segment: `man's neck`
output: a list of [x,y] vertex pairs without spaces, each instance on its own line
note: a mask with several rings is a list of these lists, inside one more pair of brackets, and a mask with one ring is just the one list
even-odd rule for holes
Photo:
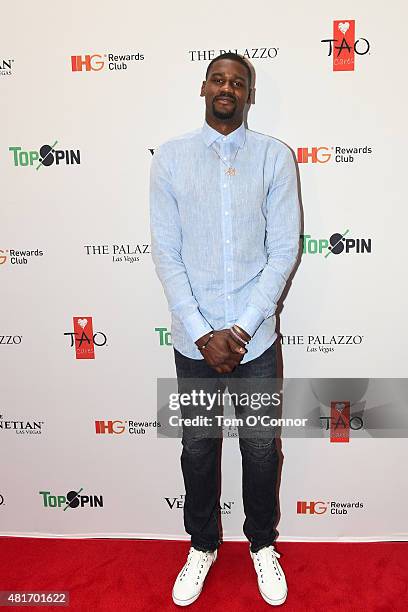
[[206,121],[208,125],[217,131],[224,135],[228,135],[240,127],[243,121],[242,117],[237,119],[227,120],[223,121],[215,118],[206,116]]

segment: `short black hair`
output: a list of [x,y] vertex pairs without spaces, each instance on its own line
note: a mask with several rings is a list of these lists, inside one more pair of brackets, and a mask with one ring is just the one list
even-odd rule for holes
[[252,75],[250,66],[243,56],[236,53],[231,52],[227,52],[219,55],[212,60],[207,67],[206,74],[206,80],[207,80],[209,72],[211,68],[214,63],[220,60],[233,60],[238,62],[242,65],[247,69],[248,77],[248,86],[250,90],[252,82]]

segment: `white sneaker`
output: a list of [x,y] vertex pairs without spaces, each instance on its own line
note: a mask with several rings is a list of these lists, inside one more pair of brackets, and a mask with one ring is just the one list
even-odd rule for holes
[[256,553],[250,552],[258,578],[258,586],[261,595],[266,602],[271,605],[280,605],[284,603],[286,599],[288,590],[285,575],[277,559],[281,556],[272,545],[263,548]]
[[173,588],[172,597],[175,604],[181,606],[187,606],[191,604],[198,598],[201,593],[205,579],[209,570],[217,557],[217,550],[213,551],[203,552],[191,547],[188,556],[187,561],[177,577]]

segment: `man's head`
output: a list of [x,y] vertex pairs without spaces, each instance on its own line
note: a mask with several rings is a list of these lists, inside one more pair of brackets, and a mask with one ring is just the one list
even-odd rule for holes
[[250,67],[243,57],[234,53],[226,53],[217,57],[211,61],[207,68],[206,75],[206,80],[202,82],[201,92],[201,96],[205,97],[207,120],[210,119],[227,122],[241,123],[243,119],[243,113],[246,104],[250,102],[251,84],[252,77]]

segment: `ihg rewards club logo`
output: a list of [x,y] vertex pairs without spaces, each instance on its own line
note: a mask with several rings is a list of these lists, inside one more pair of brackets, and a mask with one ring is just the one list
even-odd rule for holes
[[92,317],[73,317],[73,332],[65,332],[64,335],[70,337],[70,348],[75,347],[76,359],[95,359],[95,347],[103,347],[107,346],[107,337],[105,333],[101,331],[94,332],[93,327],[93,322]]
[[332,57],[332,67],[333,71],[354,71],[355,67],[355,56],[365,56],[370,53],[370,42],[365,38],[361,37],[357,39],[355,37],[355,20],[335,20],[333,23],[333,38],[322,39],[321,43],[327,45],[328,57]]
[[53,144],[43,144],[38,149],[26,150],[19,146],[15,146],[9,147],[13,163],[15,167],[31,167],[36,169],[37,171],[44,167],[67,165],[79,165],[81,161],[80,149],[57,149],[58,140],[55,140]]
[[118,435],[126,433],[132,435],[138,434],[139,435],[144,435],[148,429],[156,429],[162,426],[158,421],[144,421],[122,420],[97,420],[95,423],[95,430],[96,434],[114,434]]
[[39,493],[42,497],[43,507],[48,508],[57,508],[65,511],[68,509],[78,509],[91,508],[96,509],[104,507],[103,495],[88,494],[81,494],[84,488],[80,488],[78,491],[72,490],[68,491],[65,495],[55,495],[48,491],[39,491]]
[[372,154],[372,148],[368,146],[360,147],[353,147],[333,146],[329,147],[323,146],[315,146],[311,147],[297,147],[297,159],[298,163],[307,164],[307,163],[318,164],[324,164],[331,161],[337,163],[354,163],[358,156],[364,156]]
[[310,501],[298,500],[296,506],[296,512],[301,515],[316,516],[322,515],[329,512],[332,515],[347,515],[356,510],[360,510],[364,508],[364,505],[362,501],[352,502],[348,501],[344,502],[334,501],[334,500],[325,502],[323,501]]
[[31,262],[32,258],[41,257],[45,254],[43,251],[38,249],[32,250],[28,250],[6,249],[4,250],[0,249],[0,266],[9,263],[12,265],[25,265]]
[[335,232],[328,238],[314,238],[312,235],[306,234],[301,235],[302,245],[302,254],[323,255],[327,259],[330,255],[351,254],[371,254],[372,250],[372,238],[365,238],[349,237],[350,230],[347,229],[341,233]]
[[117,54],[109,53],[99,54],[99,53],[80,55],[75,55],[71,56],[71,68],[72,72],[98,72],[104,70],[112,71],[127,70],[129,64],[144,60],[144,54],[139,52],[138,53],[128,54]]

